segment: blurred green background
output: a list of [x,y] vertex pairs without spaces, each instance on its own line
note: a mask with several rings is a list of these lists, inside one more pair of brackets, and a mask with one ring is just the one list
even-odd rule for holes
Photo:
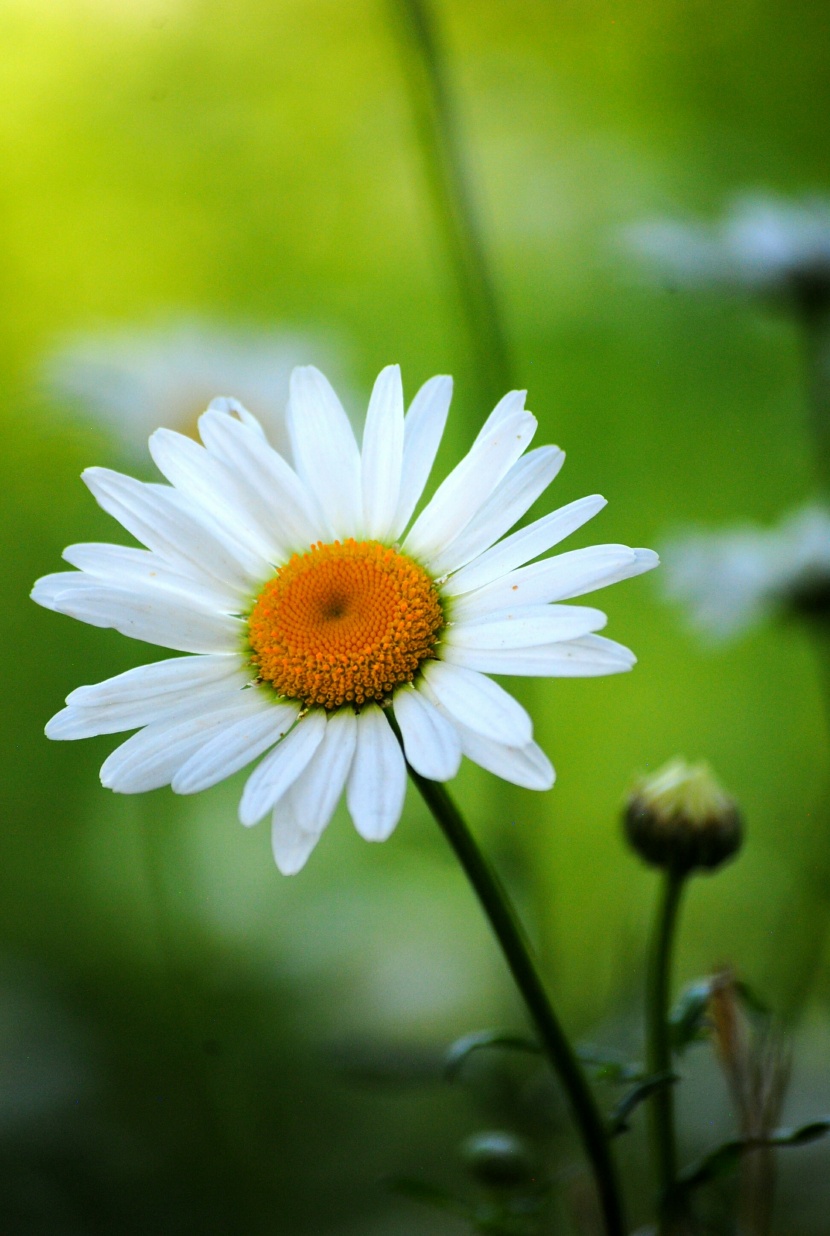
[[[401,1174],[454,1181],[457,1139],[499,1113],[485,1082],[451,1088],[436,1081],[435,1054],[456,1035],[485,1025],[523,1025],[488,933],[434,826],[413,794],[389,844],[365,846],[340,812],[302,875],[287,881],[273,868],[266,829],[241,830],[235,812],[241,779],[190,800],[115,797],[98,786],[97,770],[114,739],[50,745],[42,729],[70,689],[155,657],[151,649],[35,608],[26,594],[70,541],[119,539],[77,478],[84,465],[102,464],[151,475],[121,406],[106,423],[43,376],[72,342],[192,329],[287,340],[297,362],[320,364],[337,383],[358,423],[376,372],[398,360],[409,397],[432,373],[454,373],[457,388],[440,468],[460,457],[489,409],[428,185],[391,4],[359,0],[4,0],[0,5],[0,257],[2,412],[3,825],[0,849],[0,1208],[7,1233],[418,1233],[467,1230],[389,1193],[382,1180]],[[828,7],[816,0],[615,4],[607,0],[443,0],[436,4],[468,167],[518,377],[541,424],[536,442],[556,441],[570,456],[553,494],[557,505],[599,490],[610,505],[572,544],[604,540],[654,546],[688,522],[770,521],[812,492],[799,344],[791,322],[734,296],[687,294],[644,277],[619,240],[623,227],[651,214],[717,216],[729,196],[746,189],[828,192]],[[729,961],[779,1009],[803,1014],[790,1119],[830,1106],[825,1024],[824,905],[811,879],[830,841],[820,802],[827,774],[827,739],[812,648],[798,629],[762,629],[716,653],[703,651],[651,575],[598,595],[609,629],[641,658],[633,674],[604,680],[512,682],[559,774],[549,795],[512,789],[467,764],[454,789],[523,906],[565,1023],[576,1035],[638,1049],[637,1004],[654,879],[621,844],[617,809],[631,775],[678,754],[708,758],[747,811],[748,842],[737,864],[692,888],[682,932],[678,982]],[[827,1150],[786,1162],[778,1231],[822,1233],[830,1202]],[[724,1099],[710,1077],[711,1105],[681,1104],[690,1154],[730,1127]],[[181,426],[204,406],[203,391],[159,409],[158,421]],[[640,1149],[636,1130],[623,1154],[636,1183]],[[646,1220],[648,1203],[633,1183],[634,1219]]]

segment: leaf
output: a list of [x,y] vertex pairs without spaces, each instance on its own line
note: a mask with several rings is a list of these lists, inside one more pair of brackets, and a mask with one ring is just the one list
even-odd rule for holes
[[471,1033],[461,1037],[452,1044],[447,1051],[444,1061],[444,1070],[447,1080],[456,1080],[461,1069],[468,1058],[473,1052],[486,1048],[495,1047],[535,1054],[541,1054],[541,1048],[533,1041],[508,1032],[486,1030]]
[[645,1078],[619,1101],[610,1113],[608,1129],[609,1136],[616,1136],[629,1130],[629,1119],[634,1110],[654,1092],[666,1086],[674,1084],[679,1080],[676,1074],[670,1072],[651,1075]]
[[690,1190],[725,1175],[732,1170],[742,1155],[757,1149],[795,1147],[820,1139],[830,1131],[830,1119],[819,1119],[794,1129],[780,1129],[765,1137],[737,1139],[724,1143],[681,1172],[678,1178],[678,1186],[684,1190]]
[[695,981],[684,989],[669,1016],[670,1043],[674,1053],[682,1054],[689,1045],[704,1038],[707,1025],[707,1013],[713,985],[711,977]]

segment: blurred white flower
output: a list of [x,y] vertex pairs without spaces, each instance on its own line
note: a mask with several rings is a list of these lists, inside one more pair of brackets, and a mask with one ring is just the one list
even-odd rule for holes
[[820,294],[830,298],[830,201],[818,197],[789,202],[764,194],[737,197],[720,220],[714,223],[688,222],[663,218],[643,221],[626,229],[625,236],[629,246],[648,260],[657,270],[687,285],[725,285],[767,294],[791,294],[800,298]]
[[808,506],[790,514],[776,527],[765,529],[749,526],[721,532],[688,534],[667,545],[664,556],[664,587],[670,596],[688,605],[694,625],[716,638],[727,638],[745,629],[771,614],[785,612],[816,613],[830,608],[830,515],[822,506]]
[[74,404],[116,433],[130,450],[144,452],[148,436],[160,422],[185,432],[195,433],[197,419],[218,392],[233,393],[260,419],[276,448],[284,454],[288,448],[283,411],[287,402],[290,370],[311,352],[319,356],[321,349],[299,335],[223,327],[193,320],[143,329],[124,329],[70,337],[44,360],[41,373],[51,397]]

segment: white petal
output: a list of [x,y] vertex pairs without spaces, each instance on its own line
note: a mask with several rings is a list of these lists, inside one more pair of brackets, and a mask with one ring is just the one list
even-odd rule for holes
[[445,594],[453,596],[465,593],[484,586],[546,552],[588,521],[606,505],[606,500],[597,494],[576,501],[545,516],[507,537],[450,577],[442,590]]
[[479,445],[485,438],[506,421],[517,413],[524,412],[527,390],[515,390],[509,392],[501,398],[485,421],[472,447]]
[[344,789],[354,756],[357,734],[357,716],[350,710],[344,709],[334,713],[328,718],[324,738],[312,761],[275,806],[274,811],[286,825],[289,820],[296,830],[319,837],[329,823]]
[[480,439],[444,481],[415,522],[405,541],[406,552],[423,562],[430,562],[471,520],[492,494],[497,485],[527,447],[536,429],[536,420],[530,413],[518,412],[501,421],[485,436]]
[[321,833],[308,833],[301,829],[290,812],[284,812],[281,802],[273,809],[271,832],[272,851],[276,865],[282,875],[294,875],[301,871],[320,838]]
[[224,654],[174,658],[137,667],[98,683],[77,688],[67,697],[67,704],[88,708],[143,702],[184,691],[198,692],[202,688],[230,681],[238,681],[241,687],[251,674],[250,666],[246,669],[238,656]]
[[447,628],[441,646],[472,649],[515,649],[546,644],[561,640],[573,639],[603,628],[608,621],[603,611],[583,606],[543,605],[518,607],[515,611],[499,611],[491,615],[489,619],[454,623]]
[[350,814],[358,833],[367,841],[383,841],[392,833],[401,815],[406,791],[406,766],[400,746],[382,710],[375,704],[362,709],[358,717],[356,749],[347,785],[347,801]]
[[62,553],[63,558],[86,574],[112,585],[129,588],[137,584],[148,584],[183,593],[198,604],[226,612],[237,612],[241,603],[238,591],[205,574],[200,580],[173,570],[164,560],[151,551],[107,543],[82,543],[69,546]]
[[461,747],[456,730],[452,723],[435,708],[421,691],[404,686],[394,697],[394,715],[401,731],[406,759],[413,769],[421,775],[435,781],[448,781],[458,773],[461,757]]
[[579,596],[642,571],[642,567],[633,549],[619,545],[600,545],[567,552],[516,570],[480,589],[453,601],[453,618],[459,620],[485,616],[490,608],[497,609],[520,605],[534,605],[559,601]]
[[400,495],[392,531],[395,540],[399,539],[410,520],[427,482],[443,435],[452,396],[453,385],[451,376],[436,376],[426,382],[417,393],[405,417],[403,458]]
[[320,539],[327,539],[331,531],[307,488],[282,456],[263,440],[261,432],[212,407],[199,420],[200,434],[209,452],[226,463],[240,475],[257,495],[263,511],[270,512],[268,526],[271,536],[285,547],[287,553],[304,550]]
[[647,572],[654,569],[660,565],[660,559],[658,554],[653,550],[646,548],[636,548],[633,550],[636,561],[635,567],[626,573],[622,578],[627,579]]
[[625,647],[604,637],[590,634],[577,639],[524,649],[474,650],[447,646],[442,653],[448,662],[457,666],[486,673],[523,676],[562,677],[590,677],[625,672],[631,669],[636,662],[636,657]]
[[74,589],[79,592],[84,589],[95,589],[100,587],[100,581],[75,571],[53,573],[39,578],[35,583],[30,593],[31,599],[44,608],[55,611],[58,597],[64,596],[68,590]]
[[246,702],[214,712],[203,712],[172,725],[164,723],[148,726],[119,746],[107,759],[101,769],[101,780],[103,785],[118,793],[136,793],[158,788],[168,784],[178,770],[199,748],[216,734],[229,728],[242,716],[251,711],[251,704]]
[[464,755],[501,779],[528,789],[543,791],[551,788],[555,780],[555,772],[548,758],[538,745],[532,742],[520,747],[512,747],[494,742],[463,726],[460,731],[460,741]]
[[268,688],[262,688],[262,710],[249,717],[245,717],[206,744],[180,768],[170,784],[173,791],[180,794],[193,794],[214,785],[235,773],[283,739],[296,721],[299,711],[299,704],[278,704]]
[[442,576],[461,567],[492,546],[521,518],[556,476],[564,463],[565,455],[558,447],[544,446],[530,452],[515,463],[471,521],[454,539],[439,549],[431,560],[431,567],[435,576]]
[[391,365],[382,370],[375,383],[369,404],[363,437],[362,458],[362,483],[364,530],[367,537],[380,540],[386,539],[392,527],[399,500],[404,440],[404,408],[400,369],[398,365]]
[[244,789],[239,809],[239,818],[245,826],[255,825],[276,803],[305,768],[314,755],[324,736],[326,723],[324,710],[314,709],[301,719],[295,727],[261,763],[248,779]]
[[200,578],[206,573],[234,587],[245,596],[249,594],[252,581],[259,582],[269,577],[268,565],[246,556],[239,545],[229,545],[215,526],[209,526],[172,488],[146,484],[104,468],[88,468],[81,476],[101,506],[148,548],[156,552],[172,567]]
[[362,517],[360,456],[349,420],[338,398],[324,375],[312,366],[294,368],[291,377],[287,425],[298,474],[313,493],[334,534],[341,538],[358,535]]
[[424,666],[423,677],[429,698],[434,697],[453,719],[486,736],[509,745],[523,746],[532,740],[532,724],[528,714],[517,701],[495,682],[481,674],[443,661],[430,661]]
[[183,652],[206,653],[233,652],[240,648],[245,629],[243,621],[229,615],[190,605],[161,590],[108,588],[100,584],[96,587],[75,588],[56,595],[52,608],[56,611],[99,627],[113,628],[132,638]]
[[247,428],[251,429],[262,441],[267,442],[268,438],[259,420],[236,398],[227,396],[218,396],[213,398],[208,406],[207,412],[218,412],[231,419],[238,420]]
[[[192,685],[141,701],[132,700],[100,706],[86,707],[70,704],[49,721],[45,730],[46,736],[53,740],[72,740],[135,729],[150,724],[166,723],[171,724],[192,714],[217,710],[224,706],[232,707],[241,702],[244,682],[220,682],[194,690]],[[250,692],[246,688],[244,698],[248,700]]]
[[273,562],[279,555],[282,547],[274,542],[261,520],[255,493],[245,483],[244,473],[240,476],[190,438],[169,429],[158,429],[149,437],[149,449],[154,462],[169,482],[194,505],[218,520],[231,535],[267,561]]

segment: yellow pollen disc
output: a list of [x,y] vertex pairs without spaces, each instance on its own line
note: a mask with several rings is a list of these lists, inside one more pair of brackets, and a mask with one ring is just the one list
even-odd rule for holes
[[423,569],[404,555],[377,542],[352,540],[316,545],[290,559],[267,584],[254,604],[249,620],[249,637],[252,659],[260,678],[271,683],[280,695],[329,709],[386,699],[401,684],[412,680],[423,661],[434,655],[434,647],[444,620],[436,589]]

